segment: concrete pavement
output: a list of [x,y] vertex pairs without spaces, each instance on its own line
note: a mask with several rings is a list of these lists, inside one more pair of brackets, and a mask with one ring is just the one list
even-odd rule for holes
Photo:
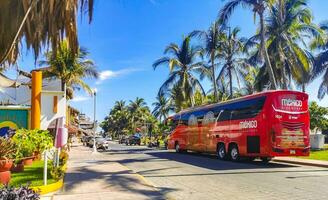
[[53,196],[53,200],[85,200],[90,199],[95,200],[128,199],[144,200],[149,199],[165,199],[161,193],[148,182],[128,168],[117,162],[111,160],[109,155],[98,153],[92,153],[92,149],[80,145],[71,149],[68,165],[68,170],[65,177],[65,182],[63,190]]
[[281,162],[296,164],[305,165],[311,166],[322,167],[328,168],[328,161],[317,160],[307,159],[300,158],[294,157],[278,157],[274,158],[274,161]]
[[328,169],[326,168],[307,166],[277,162],[265,164],[259,161],[251,162],[241,162],[237,163],[226,161],[219,161],[213,156],[194,153],[180,154],[170,151],[162,151],[154,150],[143,147],[111,144],[111,150],[104,154],[111,155],[110,159],[127,166],[134,171],[140,174],[153,183],[167,197],[179,200],[188,199],[188,200],[209,199],[248,199],[283,200],[316,199],[320,200],[328,198],[328,190],[326,189],[328,184]]

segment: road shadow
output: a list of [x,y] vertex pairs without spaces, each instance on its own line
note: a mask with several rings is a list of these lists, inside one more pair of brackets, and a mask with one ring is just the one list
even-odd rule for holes
[[213,155],[190,152],[181,154],[173,152],[165,151],[155,151],[153,152],[147,152],[147,154],[156,158],[170,160],[187,164],[195,166],[212,170],[226,170],[249,169],[259,169],[264,168],[262,169],[275,168],[281,168],[300,167],[292,164],[285,164],[272,162],[268,163],[264,163],[260,161],[241,161],[237,162],[227,161],[223,161],[219,160]]
[[[82,191],[86,186],[88,191],[83,190],[83,193],[103,192],[112,191],[127,191],[134,194],[139,194],[147,196],[149,199],[162,200],[166,199],[165,195],[171,192],[176,190],[176,189],[164,187],[158,187],[154,188],[143,181],[142,179],[138,178],[132,170],[126,170],[115,172],[93,169],[89,167],[82,167],[71,172],[67,172],[65,176],[65,184],[61,194],[72,194],[80,192],[81,185],[85,184],[84,185]],[[92,185],[96,183],[93,182],[98,182],[96,184],[99,188],[93,188]],[[98,184],[103,182],[107,183],[109,184]],[[102,165],[101,163],[97,163],[97,165]],[[106,165],[103,166],[106,167]],[[87,186],[90,185],[90,187]]]

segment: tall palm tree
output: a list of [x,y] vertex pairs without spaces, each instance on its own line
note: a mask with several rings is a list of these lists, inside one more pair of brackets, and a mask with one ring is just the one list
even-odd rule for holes
[[[87,8],[89,15],[89,23],[92,19],[94,0],[54,0],[50,1],[46,0],[0,0],[0,68],[6,62],[10,64],[15,63],[19,54],[21,46],[32,49],[36,60],[45,45],[51,44],[52,49],[57,53],[56,49],[59,45],[60,41],[62,41],[65,35],[69,42],[68,44],[70,49],[75,53],[77,53],[79,48],[77,30],[77,13],[79,9],[83,15]],[[18,45],[24,42],[24,45]]]
[[244,87],[242,88],[241,93],[244,95],[249,95],[254,93],[258,90],[256,90],[256,84],[255,86],[256,80],[257,78],[260,70],[258,67],[254,67],[249,65],[245,68],[239,71],[241,72],[240,75],[241,75]]
[[64,91],[66,84],[68,96],[69,100],[72,98],[73,90],[82,88],[86,91],[91,94],[93,93],[91,88],[82,80],[85,78],[98,78],[98,73],[92,60],[87,59],[88,54],[87,50],[83,48],[79,48],[77,55],[71,50],[66,39],[60,43],[56,53],[52,51],[46,53],[46,60],[40,61],[40,65],[46,65],[50,66],[44,70],[45,77],[56,78],[61,80],[62,91]]
[[320,100],[323,99],[326,94],[328,94],[328,21],[326,21],[321,24],[321,28],[325,31],[326,35],[325,39],[323,42],[319,41],[318,43],[317,39],[313,45],[312,43],[313,49],[315,46],[317,51],[318,49],[320,52],[315,58],[315,64],[313,72],[313,76],[312,79],[314,79],[318,77],[323,74],[322,81],[319,87],[318,93],[318,97]]
[[222,61],[222,67],[220,72],[217,78],[217,82],[219,82],[223,79],[224,80],[227,78],[229,81],[230,98],[233,98],[233,77],[234,75],[236,79],[239,87],[240,88],[239,74],[240,68],[246,65],[246,63],[245,59],[240,56],[243,52],[243,45],[244,39],[238,37],[238,33],[240,32],[240,28],[234,28],[231,32],[230,29],[228,34],[224,34],[222,38],[222,42],[221,47],[217,55],[217,57],[221,59]]
[[169,98],[172,103],[173,107],[174,107],[174,111],[177,113],[181,111],[181,110],[189,107],[192,106],[190,101],[185,101],[185,99],[183,95],[183,91],[182,93],[181,88],[178,84],[175,84],[172,88],[171,90],[170,88]]
[[172,43],[165,48],[164,54],[169,54],[172,56],[166,56],[159,59],[152,64],[154,69],[161,65],[165,65],[169,67],[170,73],[168,79],[164,82],[159,91],[159,93],[164,93],[168,90],[172,89],[174,85],[180,87],[184,100],[191,102],[192,107],[194,105],[193,100],[193,95],[196,89],[200,89],[204,93],[202,86],[198,79],[194,76],[193,72],[204,73],[203,62],[196,62],[197,57],[202,55],[202,49],[197,46],[191,46],[190,41],[190,36],[184,37],[181,46],[179,46],[176,44]]
[[218,100],[218,95],[216,79],[216,75],[215,71],[217,64],[215,63],[217,50],[219,49],[223,33],[223,29],[221,29],[221,25],[219,21],[215,21],[207,31],[201,31],[197,30],[192,32],[190,35],[193,37],[195,36],[200,38],[203,41],[204,45],[204,49],[206,53],[210,60],[211,65],[210,68],[211,73],[210,74],[210,78],[212,82],[215,102]]
[[297,84],[302,86],[302,90],[305,91],[305,86],[310,78],[310,72],[313,65],[313,55],[303,47],[306,43],[305,38],[321,38],[322,30],[317,25],[312,22],[313,17],[306,3],[306,0],[279,0],[271,6],[271,11],[268,15],[266,26],[267,30],[266,34],[269,40],[268,49],[271,58],[271,62],[274,67],[276,77],[278,81],[283,89],[288,89],[292,78]]
[[121,100],[120,101],[116,101],[114,105],[113,110],[122,111],[126,109],[125,101]]
[[131,130],[133,130],[134,131],[138,124],[139,125],[146,120],[147,114],[149,113],[149,109],[144,99],[142,98],[137,97],[134,101],[130,101],[129,105],[128,106],[130,122],[131,126]]
[[260,46],[261,50],[259,55],[263,56],[269,77],[269,79],[272,85],[271,86],[272,89],[276,89],[277,85],[273,69],[270,60],[269,55],[267,49],[265,33],[266,29],[264,21],[264,13],[267,8],[271,7],[273,1],[271,0],[229,0],[222,9],[219,14],[219,20],[224,24],[226,24],[235,8],[241,5],[245,7],[251,8],[253,12],[259,16],[260,20]]
[[156,102],[153,103],[154,108],[152,112],[152,113],[155,117],[159,119],[160,122],[164,121],[168,116],[171,111],[173,111],[174,108],[171,103],[170,99],[166,98],[164,94],[160,93],[161,94],[158,94],[156,98]]

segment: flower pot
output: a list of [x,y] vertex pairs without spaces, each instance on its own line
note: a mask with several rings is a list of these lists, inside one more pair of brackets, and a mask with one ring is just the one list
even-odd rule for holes
[[2,172],[9,171],[11,168],[13,164],[13,161],[12,160],[4,159],[2,160],[0,160],[0,172]]
[[39,153],[34,153],[34,156],[33,161],[40,161],[41,159],[41,154]]
[[11,178],[11,172],[9,171],[3,171],[5,172],[0,172],[0,183],[4,184],[8,184]]
[[24,165],[21,161],[21,163],[13,165],[11,169],[11,172],[16,173],[25,171],[24,170]]
[[33,163],[33,157],[28,157],[30,158],[27,158],[23,160],[23,164],[26,166],[32,165]]

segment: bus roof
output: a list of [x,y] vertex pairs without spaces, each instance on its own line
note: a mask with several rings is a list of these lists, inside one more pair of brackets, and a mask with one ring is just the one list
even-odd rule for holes
[[224,105],[241,101],[254,98],[254,97],[267,96],[268,94],[277,93],[294,93],[303,94],[307,95],[308,94],[299,91],[281,90],[268,90],[268,91],[256,93],[251,95],[248,95],[240,97],[226,101],[217,103],[213,103],[211,104],[194,107],[188,108],[181,111],[172,116],[168,117],[168,118],[173,119],[175,116],[180,115],[191,112],[200,110],[205,109],[211,108],[220,105]]

